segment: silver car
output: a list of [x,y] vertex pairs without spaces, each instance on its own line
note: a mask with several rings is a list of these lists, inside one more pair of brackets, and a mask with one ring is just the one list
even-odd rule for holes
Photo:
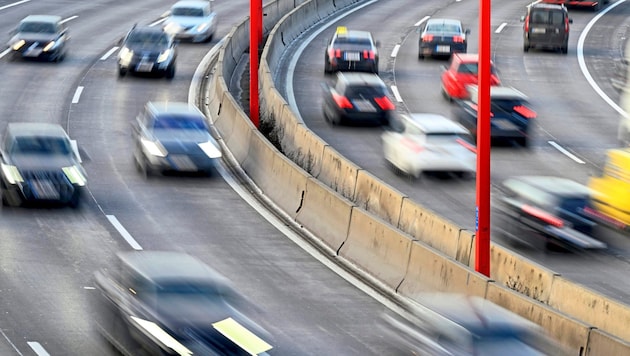
[[195,42],[207,42],[212,39],[217,27],[217,17],[212,7],[212,1],[204,0],[183,0],[174,4],[166,14],[166,18],[164,22],[164,31],[172,35],[177,39]]

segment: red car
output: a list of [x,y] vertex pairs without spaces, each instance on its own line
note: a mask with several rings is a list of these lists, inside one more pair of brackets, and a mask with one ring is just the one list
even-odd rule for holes
[[[441,90],[444,97],[449,100],[458,99],[467,99],[469,95],[466,86],[471,84],[475,85],[478,84],[478,62],[479,58],[478,54],[460,53],[456,53],[451,56],[449,64],[445,69],[441,77]],[[501,85],[500,80],[497,75],[494,66],[491,61],[491,85]]]

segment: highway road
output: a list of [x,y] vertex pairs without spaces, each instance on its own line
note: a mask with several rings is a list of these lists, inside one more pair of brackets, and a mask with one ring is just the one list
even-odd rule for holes
[[0,219],[0,354],[5,355],[109,355],[114,351],[97,333],[92,322],[93,273],[102,268],[111,268],[116,252],[134,249],[183,251],[195,255],[228,277],[260,310],[256,316],[275,338],[273,354],[284,355],[380,355],[388,353],[376,324],[385,307],[374,297],[355,286],[356,281],[340,277],[324,258],[307,246],[273,215],[261,210],[255,199],[222,166],[213,177],[168,176],[143,179],[134,168],[131,151],[130,123],[148,100],[186,101],[191,79],[200,60],[235,24],[247,15],[248,1],[238,0],[214,3],[219,19],[218,33],[210,44],[180,44],[176,75],[173,80],[127,76],[118,80],[113,48],[134,23],[152,24],[174,1],[100,0],[85,2],[51,0],[0,0],[0,42],[9,41],[8,33],[20,19],[30,14],[56,14],[66,19],[72,37],[67,58],[62,63],[11,62],[3,53],[0,62],[2,81],[0,88],[0,131],[10,122],[47,122],[61,124],[89,155],[87,164],[89,194],[80,209],[60,208],[2,208]]
[[[615,104],[620,97],[611,84],[624,69],[621,60],[627,35],[630,5],[624,1],[610,5],[599,13],[575,9],[568,10],[572,19],[568,55],[545,51],[522,52],[522,14],[528,1],[494,1],[492,9],[492,57],[504,85],[513,86],[528,95],[534,108],[538,112],[530,148],[514,147],[497,147],[492,150],[492,183],[494,187],[507,177],[521,175],[550,175],[567,177],[583,183],[602,168],[605,150],[618,146],[616,136],[619,114],[593,88],[594,84]],[[371,31],[376,40],[380,41],[380,75],[389,87],[395,86],[402,101],[396,104],[399,112],[432,112],[451,116],[454,104],[443,99],[440,93],[440,70],[447,62],[441,59],[417,60],[417,24],[428,17],[459,18],[471,32],[468,38],[468,52],[478,52],[478,1],[466,0],[451,2],[421,2],[406,0],[378,1],[335,21],[324,24],[326,28],[309,43],[304,40],[290,50],[299,55],[294,70],[279,80],[290,103],[294,99],[300,115],[308,127],[347,158],[413,199],[464,228],[474,231],[475,213],[475,181],[424,176],[419,181],[396,175],[384,162],[380,137],[382,128],[332,127],[326,123],[321,113],[322,93],[320,83],[330,79],[324,76],[323,59],[326,42],[338,26]],[[622,301],[630,300],[629,270],[630,244],[628,237],[602,228],[602,238],[611,247],[603,253],[558,253],[515,245],[492,234],[494,240],[579,283]],[[286,92],[289,81],[294,89],[292,93]],[[315,34],[314,30],[302,37],[307,38]],[[391,55],[397,45],[396,57]],[[591,24],[596,15],[601,17]]]

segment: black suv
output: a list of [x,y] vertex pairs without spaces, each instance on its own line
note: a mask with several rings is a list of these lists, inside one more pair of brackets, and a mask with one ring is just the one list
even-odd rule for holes
[[327,47],[325,55],[325,74],[337,71],[362,71],[378,73],[379,54],[377,48],[379,43],[374,40],[370,32],[366,31],[350,30],[343,26],[339,26],[336,30]]
[[382,80],[377,74],[369,73],[348,73],[338,72],[334,81],[330,86],[326,83],[322,83],[323,92],[323,115],[326,121],[333,124],[343,124],[351,122],[370,122],[387,126],[392,112],[395,110],[395,106],[389,98],[386,86]]
[[523,29],[523,48],[524,52],[528,52],[530,48],[546,48],[555,50],[559,49],[563,54],[567,54],[568,50],[569,26],[572,22],[564,5],[537,3],[528,7],[526,15],[521,17],[521,21],[524,22]]
[[3,138],[0,153],[2,159],[1,166],[2,205],[19,206],[26,202],[57,202],[77,207],[87,181],[87,176],[82,166],[76,143],[70,139],[61,126],[55,124],[33,123],[10,123]]
[[162,75],[169,79],[173,78],[175,74],[175,62],[177,54],[176,47],[176,42],[173,37],[157,27],[142,27],[134,26],[125,37],[118,55],[118,70],[119,76],[125,76],[127,72],[141,73]]

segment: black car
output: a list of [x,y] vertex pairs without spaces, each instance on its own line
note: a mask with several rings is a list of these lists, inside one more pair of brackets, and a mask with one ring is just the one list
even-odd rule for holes
[[61,126],[55,124],[35,123],[9,123],[1,145],[0,153],[2,160],[1,166],[2,176],[1,185],[3,205],[14,206],[19,206],[26,202],[55,202],[77,207],[79,203],[87,182],[87,176],[82,166],[76,143],[70,139]]
[[594,210],[591,201],[591,190],[586,186],[566,178],[547,176],[522,176],[506,179],[501,186],[493,209],[494,231],[499,235],[536,247],[541,240],[547,247],[583,250],[588,249],[601,249],[606,248],[606,244],[594,237],[597,225],[588,212]]
[[13,36],[8,43],[11,53],[12,58],[37,59],[52,61],[59,61],[63,60],[66,54],[66,45],[69,38],[67,29],[60,16],[50,15],[29,15],[21,21],[16,29],[12,32]]
[[115,266],[95,273],[96,292],[93,301],[96,328],[122,355],[266,355],[272,348],[270,334],[249,316],[255,314],[255,308],[242,296],[235,291],[224,277],[195,257],[180,252],[152,251],[118,252]]
[[332,84],[323,83],[323,115],[326,121],[333,124],[344,124],[352,122],[357,123],[364,123],[368,122],[385,125],[389,124],[390,116],[395,108],[395,106],[389,98],[386,86],[382,80],[378,75],[371,73],[348,73],[338,72]]
[[343,26],[337,28],[326,49],[325,56],[325,72],[326,74],[338,71],[360,71],[378,73],[379,56],[377,48],[379,44],[373,38],[370,32],[366,31],[350,30]]
[[470,29],[464,29],[462,25],[461,21],[455,19],[435,18],[427,21],[420,30],[418,58],[422,59],[428,56],[446,56],[450,57],[453,53],[467,53],[467,42],[466,35],[470,33]]
[[223,155],[218,144],[211,135],[204,115],[195,107],[187,103],[173,102],[148,102],[133,124],[133,133],[135,140],[135,147],[134,154],[136,165],[141,172],[146,175],[166,171],[211,173]]
[[172,35],[164,32],[162,28],[146,26],[134,26],[127,34],[124,39],[120,50],[118,54],[118,72],[120,77],[125,76],[128,72],[161,75],[169,79],[173,78],[175,74],[175,68],[177,54],[176,43]]
[[[530,143],[530,132],[531,122],[537,117],[537,113],[529,107],[531,106],[526,95],[514,88],[505,86],[492,86],[490,92],[490,108],[491,114],[490,123],[491,127],[490,135],[493,143],[510,143],[515,142],[524,147],[528,147]],[[468,99],[462,100],[458,100],[454,112],[454,116],[458,122],[465,126],[476,139],[477,135],[478,86],[470,84],[467,88],[470,94]]]
[[527,13],[520,20],[524,22],[523,29],[523,48],[524,52],[528,52],[530,48],[545,48],[559,50],[564,54],[568,54],[568,43],[570,28],[569,24],[573,22],[569,15],[565,5],[557,4],[535,3],[527,7]]

